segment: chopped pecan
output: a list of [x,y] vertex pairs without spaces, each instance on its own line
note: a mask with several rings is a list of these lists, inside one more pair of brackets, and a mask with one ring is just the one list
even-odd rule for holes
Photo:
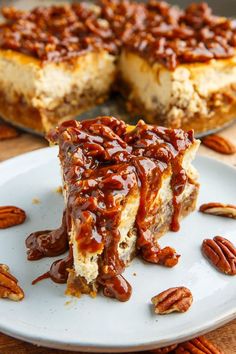
[[177,348],[177,344],[175,344],[165,347],[151,350],[148,352],[155,354],[166,354],[172,352],[173,352],[174,349]]
[[21,209],[15,206],[1,206],[0,209],[0,229],[2,229],[14,226],[21,224],[25,221],[26,217],[26,213]]
[[202,139],[202,143],[209,148],[217,152],[228,155],[233,154],[236,152],[236,146],[229,141],[222,137],[218,135],[210,135]]
[[19,132],[13,127],[9,125],[5,124],[0,124],[0,140],[2,140],[14,138],[18,136],[19,136]]
[[155,296],[154,296],[151,300],[154,305],[154,312],[157,314],[167,314],[173,312],[186,312],[192,304],[193,298],[190,290],[184,287],[175,287],[166,290]]
[[162,250],[158,244],[154,245],[156,246],[144,246],[142,249],[142,258],[146,261],[152,263],[163,265],[167,267],[174,267],[178,262],[180,255],[178,255],[174,249],[170,247],[164,247]]
[[205,213],[218,216],[222,216],[236,219],[236,207],[235,205],[219,203],[217,202],[212,202],[210,203],[202,204],[200,207],[199,211]]
[[9,271],[9,267],[3,264],[0,264],[0,298],[8,298],[11,300],[15,301],[19,301],[23,299],[24,298],[24,294],[23,290],[19,287],[18,282],[18,281],[15,277],[11,275]]
[[212,239],[205,239],[202,244],[202,252],[217,269],[222,272],[229,275],[236,275],[236,249],[234,245],[228,240],[220,236],[216,236]]
[[178,354],[223,354],[223,351],[217,347],[203,336],[200,336],[189,341],[179,344],[173,353]]

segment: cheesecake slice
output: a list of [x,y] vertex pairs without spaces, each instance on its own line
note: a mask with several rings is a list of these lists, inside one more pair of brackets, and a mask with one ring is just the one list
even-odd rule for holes
[[194,139],[193,131],[185,132],[180,129],[169,129],[162,127],[148,125],[141,121],[134,128],[115,118],[106,116],[81,122],[72,120],[64,123],[49,133],[48,138],[51,143],[59,145],[59,156],[62,170],[67,226],[69,238],[71,260],[67,284],[67,294],[78,296],[82,293],[96,294],[101,286],[105,295],[125,301],[130,297],[131,287],[121,274],[136,254],[140,254],[146,261],[171,267],[178,263],[178,256],[173,248],[167,247],[161,249],[156,240],[169,230],[178,231],[181,218],[194,210],[199,187],[197,173],[192,163],[200,142]]
[[163,125],[174,128],[193,129],[198,133],[219,127],[235,119],[236,113],[236,58],[235,54],[236,38],[236,28],[235,21],[213,15],[211,10],[206,3],[194,4],[190,5],[184,10],[171,6],[164,2],[150,0],[147,4],[143,13],[144,18],[139,27],[129,37],[125,38],[118,64],[120,88],[127,100],[127,107],[132,115],[138,115],[141,111],[146,120],[152,123]]
[[39,7],[29,11],[20,11],[13,8],[3,8],[2,12],[6,21],[0,25],[0,115],[6,120],[17,125],[43,133],[63,120],[71,118],[97,104],[101,103],[108,97],[115,75],[115,46],[113,42],[113,35],[108,22],[100,17],[100,7],[86,3],[70,5],[45,7]]

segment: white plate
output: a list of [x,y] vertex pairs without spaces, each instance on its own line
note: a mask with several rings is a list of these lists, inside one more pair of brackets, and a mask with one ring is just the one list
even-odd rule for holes
[[[49,258],[33,262],[27,261],[24,240],[29,233],[36,230],[53,228],[59,225],[63,207],[62,197],[54,191],[60,184],[60,179],[56,148],[46,148],[10,160],[0,165],[0,205],[17,205],[27,211],[28,219],[23,225],[0,231],[0,262],[8,264],[24,289],[26,296],[22,302],[17,303],[6,300],[0,300],[0,331],[18,338],[41,345],[71,350],[81,350],[99,352],[120,352],[154,348],[185,340],[211,330],[236,317],[236,277],[227,276],[220,273],[211,266],[201,254],[200,247],[203,239],[217,235],[225,236],[230,240],[236,242],[236,220],[204,215],[197,212],[193,213],[182,222],[181,229],[178,233],[169,233],[161,239],[161,245],[172,245],[182,256],[178,265],[172,269],[144,263],[137,258],[125,272],[125,276],[133,286],[133,295],[129,302],[123,303],[98,295],[96,300],[84,295],[81,299],[69,298],[64,295],[65,286],[56,284],[47,279],[32,287],[31,280],[46,271],[54,259]],[[197,156],[195,164],[201,175],[201,189],[198,205],[204,202],[216,201],[234,203],[236,199],[236,170],[214,160]],[[150,297],[170,287],[183,285],[191,289],[194,297],[193,305],[187,313],[162,316],[154,315],[151,310]],[[41,200],[40,204],[32,204],[33,197]]]

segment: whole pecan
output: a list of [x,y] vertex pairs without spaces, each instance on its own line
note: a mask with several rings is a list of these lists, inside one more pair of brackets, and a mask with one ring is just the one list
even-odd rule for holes
[[202,252],[217,269],[222,272],[229,275],[236,275],[236,249],[234,245],[228,240],[220,236],[216,236],[212,239],[205,239],[202,244]]
[[210,135],[202,139],[202,143],[209,148],[217,152],[228,155],[233,154],[236,152],[236,146],[229,141],[222,137],[218,135]]
[[177,344],[175,344],[165,347],[151,350],[148,352],[155,354],[165,354],[173,352],[174,349],[177,348]]
[[9,125],[5,124],[0,124],[0,140],[2,140],[14,138],[18,136],[19,136],[19,132],[13,127]]
[[186,312],[192,304],[193,298],[190,290],[185,287],[175,287],[166,290],[155,296],[151,299],[151,300],[154,305],[154,312],[157,314],[167,314],[173,312]]
[[222,216],[236,219],[236,207],[235,205],[219,203],[217,202],[212,202],[210,203],[202,204],[199,209],[199,211],[205,213],[218,216]]
[[2,229],[14,226],[21,224],[25,221],[26,217],[26,213],[21,209],[15,206],[1,206],[0,209],[0,229]]
[[8,298],[11,300],[15,301],[19,301],[23,299],[24,298],[24,294],[23,290],[19,287],[18,282],[18,281],[15,277],[11,275],[9,271],[9,267],[3,264],[0,264],[0,298]]
[[223,354],[222,350],[218,348],[203,336],[200,336],[189,341],[179,344],[176,349],[174,349],[173,353],[178,354]]

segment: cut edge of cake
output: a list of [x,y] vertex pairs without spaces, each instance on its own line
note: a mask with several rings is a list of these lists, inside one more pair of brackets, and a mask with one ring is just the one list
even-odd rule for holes
[[[78,236],[78,229],[77,221],[73,216],[73,209],[70,213],[71,221],[70,242],[73,252],[73,262],[74,266],[69,271],[66,294],[70,295],[79,296],[83,293],[89,294],[95,296],[101,285],[101,281],[99,281],[99,263],[104,250],[104,246],[102,242],[100,247],[94,251],[81,251],[80,246],[81,240]],[[118,204],[120,215],[118,230],[120,234],[120,239],[117,245],[117,250],[119,258],[127,267],[138,251],[137,247],[138,231],[136,223],[136,219],[140,204],[140,182],[134,175],[134,170],[132,169],[127,173],[132,175],[133,186],[127,195],[119,195],[119,190],[115,191],[116,198],[120,201]],[[150,228],[155,235],[155,241],[165,233],[170,230],[174,211],[173,208],[173,193],[171,184],[173,173],[172,168],[170,165],[165,172],[161,174],[161,179],[157,194],[152,196],[152,202],[149,207],[157,212],[153,220],[153,215],[149,215],[151,222]],[[186,171],[187,177],[187,182],[183,191],[178,197],[178,203],[182,205],[178,215],[178,219],[187,215],[195,209],[199,187],[198,180],[198,173],[192,164],[199,146],[199,140],[193,139],[192,143],[185,150],[181,159],[181,167]],[[70,187],[65,178],[65,173],[62,159],[62,172],[64,182],[65,200],[67,206],[70,192]],[[126,129],[132,132],[132,127],[126,125]],[[107,173],[105,173],[100,182],[107,177]],[[75,134],[72,127],[71,135]],[[70,123],[65,123],[69,129]],[[65,132],[65,142],[68,137]],[[116,177],[119,178],[119,170]],[[73,123],[75,125],[80,123]]]
[[127,102],[127,108],[132,116],[136,116],[139,112],[143,112],[143,115],[150,123],[164,125],[173,128],[181,128],[186,130],[193,129],[199,133],[219,127],[229,122],[234,120],[236,113],[236,57],[224,59],[213,59],[206,63],[192,63],[179,65],[173,71],[158,63],[151,64],[144,58],[137,53],[132,52],[127,49],[123,49],[118,62],[119,80],[121,91],[126,98]]
[[0,115],[6,120],[21,127],[29,128],[42,133],[49,131],[52,127],[65,120],[67,120],[105,101],[108,97],[116,75],[115,56],[104,50],[89,52],[74,58],[69,62],[64,61],[59,63],[49,62],[43,63],[39,60],[30,56],[10,50],[0,50]]

